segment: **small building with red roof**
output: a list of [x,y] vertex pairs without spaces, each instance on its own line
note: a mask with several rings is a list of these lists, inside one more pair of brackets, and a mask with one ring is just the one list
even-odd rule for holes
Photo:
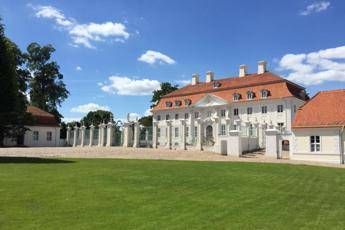
[[24,126],[30,130],[25,131],[25,135],[18,137],[16,141],[7,137],[4,141],[5,146],[17,146],[40,147],[53,147],[61,145],[60,136],[60,126],[56,119],[54,115],[34,106],[30,105],[27,108],[27,113],[30,113],[33,119],[33,121],[28,124]]
[[322,91],[318,93],[302,106],[298,110],[292,124],[293,132],[294,136],[293,141],[293,150],[291,156],[292,159],[322,161],[344,163],[345,127],[345,89],[340,89],[338,90]]

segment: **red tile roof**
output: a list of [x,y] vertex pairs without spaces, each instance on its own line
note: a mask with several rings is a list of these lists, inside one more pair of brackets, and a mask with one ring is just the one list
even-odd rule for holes
[[37,107],[29,105],[28,107],[27,105],[27,112],[32,114],[32,115],[34,118],[34,125],[39,126],[59,126],[58,122],[56,120],[54,115],[43,110]]
[[294,119],[293,124],[293,128],[322,127],[334,127],[341,126],[345,125],[345,89],[339,89],[341,90],[322,91],[318,93],[313,97],[298,110]]
[[[249,74],[244,77],[231,77],[218,80],[208,83],[202,82],[195,85],[190,84],[164,96],[152,110],[153,111],[172,109],[183,108],[187,106],[183,103],[182,106],[176,107],[174,105],[174,100],[180,100],[183,102],[186,98],[192,101],[191,105],[193,105],[204,96],[210,93],[226,100],[230,103],[234,103],[233,98],[233,93],[241,93],[242,99],[238,101],[241,102],[246,101],[246,96],[248,91],[252,91],[256,94],[253,100],[261,100],[261,90],[265,89],[269,91],[268,99],[273,99],[291,97],[296,97],[305,100],[307,99],[302,92],[304,92],[304,88],[270,72],[266,72],[262,74]],[[165,102],[169,102],[167,101],[173,102],[173,107],[166,107]],[[220,87],[215,88],[213,84],[216,82],[220,83]]]

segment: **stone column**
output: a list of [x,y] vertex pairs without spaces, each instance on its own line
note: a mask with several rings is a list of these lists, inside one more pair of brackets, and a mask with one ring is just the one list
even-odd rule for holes
[[229,156],[233,156],[240,157],[242,154],[242,144],[241,140],[240,131],[238,130],[231,130],[230,132],[228,146],[227,145],[228,150],[227,153]]
[[202,150],[203,150],[202,144],[203,134],[203,129],[202,131],[203,127],[202,121],[199,117],[197,120],[198,133],[197,144],[197,149],[201,151]]
[[77,142],[78,130],[78,126],[75,126],[73,132],[74,132],[73,143],[73,147],[76,147],[77,146]]
[[245,123],[246,131],[246,136],[248,136],[249,138],[250,134],[250,129],[249,131],[250,127],[250,121],[246,121]]
[[84,125],[80,127],[81,136],[81,140],[80,145],[82,148],[84,146],[85,132],[86,127]]
[[106,134],[106,124],[104,123],[102,123],[102,135],[101,142],[101,146],[105,146],[106,142],[105,136]]
[[231,129],[231,121],[230,123],[231,119],[230,118],[226,118],[226,135],[229,135],[229,133]]
[[99,124],[98,127],[99,127],[98,140],[98,147],[101,147],[103,142],[102,143],[103,135],[103,124]]
[[134,124],[134,140],[133,147],[135,148],[139,148],[139,144],[140,132],[140,125],[138,121],[137,120]]
[[265,123],[262,124],[258,127],[260,127],[259,138],[260,144],[260,148],[264,148],[265,146],[265,131],[267,127],[267,124]]
[[94,130],[95,126],[92,124],[91,123],[90,129],[89,144],[90,148],[93,144],[94,132]]
[[112,122],[108,121],[110,122],[106,125],[107,129],[107,135],[106,146],[109,147],[112,145],[113,135],[113,126],[114,126]]
[[158,122],[153,122],[153,129],[152,133],[153,131],[152,138],[152,144],[153,148],[157,148],[158,146],[158,138],[157,134],[158,128]]
[[185,150],[187,149],[186,146],[186,122],[185,120],[181,120],[181,125],[182,131],[181,136],[182,134],[182,142],[181,149]]
[[67,127],[66,136],[66,143],[68,147],[70,144],[71,129],[71,127],[69,126]]
[[129,147],[129,134],[130,124],[129,122],[125,122],[123,128],[124,126],[123,135],[124,135],[123,140],[123,147]]
[[167,140],[167,146],[165,146],[169,149],[173,148],[172,147],[172,135],[171,137],[172,132],[171,121],[166,121],[167,128],[167,132],[166,136]]
[[273,128],[271,129],[272,128],[265,130],[266,140],[266,151],[265,155],[269,157],[279,158],[280,157],[279,150],[278,135],[279,131],[277,129]]

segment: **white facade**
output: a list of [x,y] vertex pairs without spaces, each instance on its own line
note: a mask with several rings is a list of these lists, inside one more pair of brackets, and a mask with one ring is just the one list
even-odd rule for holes
[[[154,131],[154,137],[157,136],[157,147],[162,148],[183,149],[183,131],[186,135],[186,149],[202,149],[227,154],[232,151],[227,147],[231,145],[230,139],[230,130],[238,130],[241,137],[241,147],[242,151],[263,148],[265,147],[265,131],[269,125],[276,127],[280,126],[284,133],[291,135],[291,124],[297,108],[305,102],[294,97],[280,99],[242,100],[238,102],[229,103],[225,100],[211,94],[207,94],[194,105],[186,108],[166,110],[153,112],[153,120],[157,127]],[[278,106],[282,106],[283,110],[278,113]],[[200,144],[200,138],[202,143]]]
[[297,160],[307,160],[327,162],[334,163],[342,163],[343,161],[345,140],[345,133],[343,129],[339,127],[340,128],[302,128],[294,129],[293,142],[290,158]]
[[[23,145],[25,146],[32,147],[52,147],[63,146],[64,144],[64,140],[60,139],[60,127],[38,126],[26,126],[29,130],[25,132]],[[17,141],[10,138],[5,138],[4,143],[5,146],[13,146],[17,145]]]

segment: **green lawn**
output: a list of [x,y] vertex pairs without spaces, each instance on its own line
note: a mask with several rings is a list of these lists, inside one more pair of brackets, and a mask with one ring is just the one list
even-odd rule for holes
[[169,229],[345,229],[345,170],[333,168],[271,164],[172,161],[136,160],[96,159],[25,160],[25,159],[0,158],[0,229]]

